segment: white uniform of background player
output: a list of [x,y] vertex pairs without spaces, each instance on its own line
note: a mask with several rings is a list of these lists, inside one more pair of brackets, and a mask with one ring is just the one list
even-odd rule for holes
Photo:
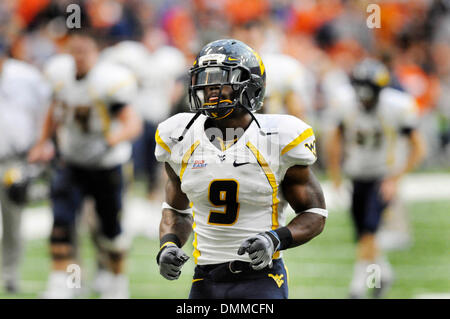
[[[74,62],[70,55],[60,55],[54,57],[47,63],[44,71],[54,90],[54,99],[61,104],[56,115],[61,121],[57,136],[61,155],[67,162],[85,167],[100,168],[107,168],[122,164],[129,160],[131,153],[131,144],[127,142],[121,143],[113,147],[106,147],[105,142],[105,134],[116,129],[120,123],[110,116],[107,109],[114,102],[128,103],[132,101],[136,93],[137,85],[135,75],[125,68],[111,63],[98,63],[83,80],[76,80]],[[83,128],[76,116],[86,110],[89,114],[87,127]]]
[[[289,115],[256,114],[256,117],[263,131],[270,134],[262,136],[254,120],[236,143],[220,150],[210,142],[205,133],[204,124],[207,117],[202,115],[188,131],[181,142],[176,141],[193,115],[188,113],[179,113],[158,125],[156,155],[159,161],[169,163],[181,180],[181,188],[192,203],[194,242],[194,262],[199,265],[215,264],[237,260],[249,262],[248,254],[240,256],[236,253],[245,239],[259,232],[272,230],[284,226],[286,216],[284,210],[287,204],[278,188],[288,168],[295,165],[311,165],[316,161],[313,130],[301,120]],[[277,253],[276,259],[281,256]]]
[[[327,116],[334,113],[338,116],[336,113],[339,108],[348,109],[349,107],[343,105],[358,103],[354,94],[354,90],[351,85],[349,76],[343,70],[337,69],[333,69],[324,76],[321,86],[321,90],[323,94],[324,104],[329,108],[325,112],[324,123],[321,127],[324,135],[328,135],[335,125],[326,122],[331,119]],[[383,217],[383,220],[377,235],[378,242],[383,250],[400,249],[408,246],[411,240],[407,213],[400,195],[392,200]],[[396,131],[392,137],[388,158],[385,164],[394,172],[405,164],[408,155],[407,138]],[[345,210],[350,198],[348,187],[341,187],[335,191],[332,195],[335,200],[335,207],[342,206]],[[395,93],[395,101],[405,105],[415,104],[407,94],[402,94],[395,90],[389,90]],[[321,143],[323,148],[326,143]],[[327,155],[324,149],[323,155]],[[416,117],[418,115],[408,115],[412,116]],[[381,154],[376,154],[377,158]]]
[[22,210],[24,202],[14,200],[8,194],[8,190],[26,180],[29,169],[25,159],[26,153],[35,141],[46,109],[50,101],[50,88],[46,83],[38,69],[26,63],[13,59],[2,59],[0,51],[0,179],[0,200],[1,204],[3,233],[2,244],[2,277],[6,290],[12,292],[17,290],[19,282],[19,264],[22,252],[21,235],[20,229]]
[[413,128],[417,126],[417,112],[415,101],[410,95],[391,88],[386,88],[381,91],[378,104],[374,112],[366,112],[361,108],[351,87],[342,86],[340,90],[336,91],[328,114],[334,126],[344,124],[344,143],[346,152],[343,165],[345,173],[352,179],[369,179],[378,178],[392,173],[396,166],[396,156],[398,139],[402,129],[407,128]]
[[169,46],[161,46],[152,52],[142,43],[130,41],[124,41],[106,49],[102,53],[101,60],[119,64],[128,67],[136,76],[139,83],[139,90],[133,102],[134,105],[144,121],[144,131],[140,138],[136,140],[133,146],[133,153],[134,167],[137,173],[143,172],[146,176],[150,192],[158,186],[159,173],[156,168],[158,164],[154,156],[155,143],[154,136],[156,130],[157,124],[168,118],[171,112],[172,102],[172,92],[177,78],[186,72],[186,62],[183,54],[176,48]]
[[[131,156],[131,143],[127,141],[121,142],[114,146],[108,146],[106,138],[121,126],[120,122],[114,115],[116,111],[115,106],[121,107],[133,101],[137,91],[137,82],[134,74],[124,67],[116,64],[100,61],[81,79],[76,79],[75,63],[71,55],[59,55],[52,58],[45,67],[45,73],[54,88],[54,100],[57,105],[54,116],[58,123],[57,136],[57,143],[64,165],[73,166],[83,169],[92,170],[92,172],[108,169],[114,170],[129,160]],[[115,237],[100,236],[100,244],[105,251],[116,252],[127,250],[127,240],[121,230]],[[125,277],[117,275],[116,278],[122,294],[122,298],[128,293],[127,282]],[[122,198],[112,198],[112,202],[117,199],[119,207],[109,207],[111,219],[115,220],[120,212]],[[101,228],[106,228],[101,216],[109,212],[100,212],[99,200],[94,198],[96,202],[96,210],[99,215]],[[108,291],[103,291],[103,297],[108,298],[108,294],[113,295],[118,292],[110,287]],[[58,211],[57,206],[53,204],[55,217],[63,213]],[[62,281],[62,276],[54,276],[54,282]],[[56,294],[49,293],[50,297],[63,293],[55,288]],[[49,280],[49,292],[52,286],[52,276]],[[100,185],[97,187],[106,187],[106,185]]]
[[[353,183],[353,189],[351,209],[358,242],[358,259],[355,265],[354,277],[350,286],[351,296],[363,296],[367,287],[364,279],[367,274],[366,267],[371,263],[377,263],[381,268],[382,281],[388,283],[392,282],[392,271],[388,262],[378,250],[377,246],[372,247],[367,236],[371,236],[377,232],[380,222],[381,214],[391,202],[393,198],[386,198],[386,181],[396,176],[404,175],[409,160],[400,164],[396,158],[399,148],[399,142],[401,135],[407,136],[411,139],[415,154],[420,147],[412,136],[417,124],[417,111],[414,99],[408,94],[388,87],[382,88],[373,108],[368,110],[359,101],[352,86],[348,85],[342,85],[333,91],[333,96],[330,100],[327,125],[334,130],[339,129],[343,144],[337,148],[343,150],[343,170]],[[330,143],[330,149],[336,149],[333,145],[338,140],[332,139]],[[333,151],[328,156],[336,156]],[[413,159],[417,155],[409,155]]]
[[314,102],[316,87],[315,76],[297,60],[292,57],[279,53],[262,54],[263,60],[267,71],[266,96],[264,111],[270,114],[290,114],[298,117],[310,124],[314,119]]

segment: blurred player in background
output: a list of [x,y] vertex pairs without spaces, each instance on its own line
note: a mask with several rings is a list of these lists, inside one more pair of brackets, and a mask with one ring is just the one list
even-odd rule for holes
[[158,123],[168,118],[172,111],[171,94],[177,77],[186,72],[186,61],[181,51],[166,44],[167,38],[163,33],[156,29],[150,29],[145,34],[141,42],[133,41],[123,41],[104,50],[101,56],[102,60],[120,64],[130,69],[138,77],[139,88],[133,104],[144,121],[143,133],[133,144],[133,162],[136,175],[141,175],[145,176],[149,198],[154,200],[161,186],[160,179],[161,171],[154,155],[155,143],[154,137]]
[[[170,280],[178,279],[183,265],[189,258],[181,248],[186,242],[190,234],[194,231],[194,259],[196,267],[189,297],[193,299],[204,298],[273,298],[280,299],[288,297],[287,274],[280,251],[304,244],[322,232],[327,214],[321,188],[309,166],[316,162],[314,134],[312,128],[296,117],[287,115],[253,115],[263,105],[266,71],[262,59],[252,48],[237,40],[229,39],[215,41],[205,46],[198,55],[191,70],[191,84],[190,88],[191,108],[196,114],[180,113],[161,123],[156,134],[157,147],[156,154],[158,160],[164,162],[169,179],[166,188],[166,201],[163,205],[163,214],[160,226],[160,249],[157,259],[161,275]],[[285,207],[289,204],[298,213],[285,227]]]
[[[417,123],[417,112],[414,99],[408,94],[386,86],[389,82],[389,72],[384,65],[374,59],[365,59],[354,67],[351,76],[351,86],[342,86],[335,92],[334,103],[330,110],[330,116],[333,127],[331,137],[328,142],[328,161],[330,177],[337,189],[342,181],[341,166],[342,158],[344,170],[353,182],[353,189],[351,210],[357,241],[357,254],[353,277],[350,287],[350,298],[362,298],[366,297],[368,268],[370,264],[379,265],[381,272],[381,286],[374,289],[374,297],[382,297],[393,281],[393,272],[389,263],[378,247],[375,238],[382,213],[396,195],[398,184],[402,177],[418,165],[424,154],[422,139],[416,129]],[[396,148],[396,143],[399,134],[407,135],[409,142],[409,154],[404,167],[394,171],[392,167]]]
[[108,252],[110,277],[109,284],[102,293],[101,298],[128,298],[128,280],[125,274],[125,256],[128,244],[121,225],[121,215],[123,191],[122,165],[131,158],[131,141],[141,133],[141,121],[137,114],[129,103],[134,97],[137,87],[135,76],[127,69],[114,64],[98,61],[99,52],[94,36],[87,31],[79,31],[70,35],[67,45],[69,54],[55,56],[46,64],[45,72],[54,88],[54,101],[49,110],[38,142],[28,155],[31,162],[45,160],[44,151],[52,136],[56,133],[57,148],[60,156],[51,185],[51,198],[53,209],[54,221],[51,238],[52,271],[48,280],[48,287],[43,296],[47,298],[73,298],[75,289],[67,288],[67,266],[75,262],[74,249],[73,245],[76,233],[75,229],[77,214],[85,197],[90,196],[95,202],[95,208],[99,221],[101,236],[99,244]]
[[20,278],[19,273],[22,250],[21,218],[23,208],[27,201],[28,196],[27,192],[30,180],[33,175],[33,168],[26,161],[26,153],[35,141],[36,133],[50,101],[50,88],[47,84],[37,68],[27,63],[7,57],[7,47],[0,37],[0,179],[0,199],[2,219],[2,280],[6,291],[12,293],[18,291]]
[[232,31],[232,37],[247,43],[259,53],[264,61],[267,73],[271,75],[267,77],[265,102],[262,111],[271,114],[290,114],[310,123],[313,117],[313,100],[315,92],[315,77],[309,70],[304,67],[300,61],[279,51],[278,45],[268,45],[272,43],[269,32],[262,21],[257,20],[253,20],[244,24],[236,25]]

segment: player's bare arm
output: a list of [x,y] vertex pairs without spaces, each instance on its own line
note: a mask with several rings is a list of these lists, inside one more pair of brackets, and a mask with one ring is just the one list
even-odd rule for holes
[[178,279],[181,272],[181,268],[189,258],[181,248],[187,241],[192,230],[192,216],[186,212],[189,208],[189,201],[186,195],[182,192],[180,179],[173,170],[168,163],[165,163],[165,169],[169,178],[166,185],[166,198],[165,207],[162,212],[162,218],[160,224],[160,250],[157,257],[157,261],[159,265],[161,275],[167,279],[171,280]]
[[284,196],[296,213],[300,213],[286,226],[292,234],[292,242],[288,248],[299,246],[309,241],[318,235],[323,231],[325,224],[325,217],[316,213],[306,212],[310,209],[326,209],[324,197],[321,187],[315,176],[309,167],[296,165],[288,169],[281,185]]
[[47,162],[53,157],[54,153],[54,149],[49,140],[54,133],[56,128],[56,124],[53,115],[56,105],[55,100],[49,107],[46,113],[41,131],[37,142],[28,153],[28,161],[32,163],[35,162]]
[[403,170],[400,174],[400,177],[409,172],[419,165],[423,159],[425,154],[425,144],[421,135],[417,130],[412,130],[409,136],[409,146],[410,150],[407,162]]
[[288,169],[281,184],[281,188],[286,199],[298,215],[285,227],[281,227],[271,231],[258,234],[247,239],[241,246],[238,251],[239,256],[247,252],[251,260],[252,269],[261,270],[267,266],[271,267],[272,263],[273,254],[279,250],[283,250],[301,245],[309,241],[321,233],[324,228],[327,213],[323,194],[319,184],[309,167],[296,165]]
[[328,173],[332,180],[335,187],[337,188],[341,185],[342,179],[341,172],[342,140],[342,136],[341,129],[338,127],[331,132],[327,144],[327,155],[328,169]]
[[386,201],[390,201],[395,195],[397,191],[397,186],[400,179],[409,172],[413,170],[417,165],[419,165],[423,158],[425,153],[425,148],[422,136],[417,130],[413,130],[408,134],[409,154],[407,160],[404,167],[396,174],[392,176],[386,178],[383,182],[380,190],[383,196]]
[[142,131],[142,121],[137,113],[131,105],[126,105],[121,109],[117,115],[117,118],[121,124],[121,128],[117,131],[111,134],[107,137],[107,141],[110,146],[116,145],[122,142],[132,140],[140,135]]
[[290,114],[299,118],[304,118],[305,114],[305,106],[303,101],[300,95],[294,91],[291,91],[286,94],[285,101],[285,105],[288,112],[288,114]]
[[[160,238],[167,234],[176,234],[180,240],[182,246],[186,243],[192,230],[192,216],[189,214],[182,214],[170,208],[164,208],[162,212],[162,217],[160,225]],[[185,210],[189,209],[189,201],[186,195],[181,191],[181,183],[178,177],[169,164],[165,163],[165,169],[168,176],[168,179],[165,190],[166,194],[166,203],[177,210]]]

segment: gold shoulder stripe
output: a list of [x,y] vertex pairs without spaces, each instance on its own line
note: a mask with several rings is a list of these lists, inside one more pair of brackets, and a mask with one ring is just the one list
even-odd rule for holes
[[283,148],[281,152],[281,155],[283,155],[289,151],[290,150],[294,148],[308,138],[314,135],[312,128],[308,128],[296,138]]
[[184,155],[182,159],[182,164],[179,177],[180,177],[180,181],[182,181],[183,176],[187,166],[189,160],[193,153],[200,143],[200,141],[198,140],[193,144],[192,144],[190,148]]
[[171,151],[167,144],[165,144],[165,143],[162,139],[159,134],[159,130],[157,130],[155,134],[155,141],[165,150],[169,153],[171,153]]
[[254,155],[263,171],[269,183],[272,188],[272,229],[276,229],[279,225],[278,220],[278,206],[279,200],[277,197],[278,189],[278,185],[274,174],[271,169],[269,165],[264,158],[257,148],[250,142],[248,141],[247,146],[251,151]]
[[[254,155],[258,163],[262,169],[269,183],[272,188],[272,230],[279,228],[278,215],[278,206],[280,201],[277,196],[278,192],[278,185],[274,174],[269,165],[263,156],[255,146],[249,141],[246,145]],[[280,257],[280,252],[278,251],[274,253],[273,258],[276,259]]]

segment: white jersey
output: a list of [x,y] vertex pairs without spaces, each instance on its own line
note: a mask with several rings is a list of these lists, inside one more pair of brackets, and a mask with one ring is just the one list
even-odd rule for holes
[[417,108],[413,97],[408,94],[392,88],[386,88],[381,91],[377,105],[372,112],[365,111],[358,101],[353,91],[343,87],[335,97],[331,112],[332,121],[337,125],[341,125],[343,129],[344,145],[344,171],[353,179],[373,179],[380,178],[393,171],[396,160],[395,156],[399,133],[403,130],[413,129],[417,124]]
[[100,60],[106,62],[115,63],[125,67],[132,71],[135,75],[139,82],[143,82],[148,76],[148,65],[150,57],[150,52],[142,43],[134,41],[123,41],[118,43],[113,46],[108,47],[102,51],[100,56]]
[[152,122],[156,124],[168,118],[171,111],[171,104],[172,92],[177,79],[182,75],[188,72],[188,69],[185,58],[181,51],[173,47],[168,46],[164,46],[152,53],[149,63],[148,71],[148,75],[143,85],[143,89],[136,100],[136,104],[141,114],[145,120]]
[[0,159],[22,153],[28,150],[35,141],[39,131],[45,111],[49,104],[51,91],[38,69],[27,63],[13,59],[8,59],[3,62],[0,72]]
[[127,69],[118,65],[104,62],[96,65],[86,76],[79,80],[76,79],[74,59],[69,55],[60,55],[51,59],[46,66],[45,73],[54,88],[54,99],[59,103],[55,115],[59,123],[57,135],[59,147],[63,158],[70,163],[87,167],[107,168],[122,164],[131,158],[131,143],[123,142],[113,147],[107,147],[106,138],[108,134],[119,128],[120,124],[115,117],[115,109],[118,105],[130,103],[135,95],[137,88],[136,80],[133,74]]
[[265,112],[272,114],[286,114],[284,99],[289,92],[293,92],[301,98],[306,113],[310,113],[313,107],[313,103],[315,91],[315,78],[313,73],[308,70],[297,60],[292,57],[282,54],[266,54],[262,56],[267,73],[266,86],[266,103],[268,108]]
[[102,52],[101,59],[108,62],[117,63],[127,67],[135,74],[139,82],[139,90],[133,103],[138,111],[144,119],[151,122],[158,123],[168,117],[170,113],[172,90],[176,80],[180,75],[187,71],[185,58],[179,50],[173,47],[168,46],[164,46],[158,49],[154,52],[150,52],[142,43],[131,41],[124,41],[106,49]]
[[[221,263],[235,260],[250,261],[248,255],[239,256],[236,252],[245,239],[260,232],[269,231],[285,225],[285,208],[287,204],[281,193],[280,185],[288,168],[295,165],[311,165],[316,161],[315,150],[315,138],[311,127],[295,117],[288,115],[279,115],[259,114],[255,115],[265,135],[261,134],[254,120],[236,143],[221,150],[214,146],[206,136],[204,128],[206,116],[201,115],[188,131],[180,143],[177,139],[194,114],[180,113],[159,124],[156,136],[157,145],[155,154],[158,161],[169,163],[180,179],[182,190],[191,201],[194,221],[193,227],[194,235],[194,262],[200,265]],[[279,257],[281,253],[276,253],[275,258]]]

